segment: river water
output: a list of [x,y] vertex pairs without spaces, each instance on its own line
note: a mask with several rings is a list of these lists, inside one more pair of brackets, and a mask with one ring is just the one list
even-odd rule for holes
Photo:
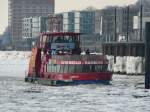
[[[150,91],[143,88],[144,86],[143,81],[144,83],[144,77],[142,76],[134,76],[118,75],[114,75],[113,80],[112,80],[110,85],[95,85],[97,84],[87,85],[66,86],[58,87],[44,86],[27,83],[24,82],[23,78],[15,77],[9,77],[1,76],[0,79],[0,112],[28,112],[26,111],[35,112],[150,112],[149,103],[150,105]],[[26,92],[31,88],[39,88],[40,92],[39,93],[35,92]]]

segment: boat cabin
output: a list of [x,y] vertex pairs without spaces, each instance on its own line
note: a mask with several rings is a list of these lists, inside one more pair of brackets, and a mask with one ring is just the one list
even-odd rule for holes
[[53,55],[66,54],[79,54],[81,53],[80,44],[80,35],[82,34],[78,33],[66,33],[62,32],[64,33],[42,33],[39,40],[39,47],[45,50],[50,52],[52,56]]

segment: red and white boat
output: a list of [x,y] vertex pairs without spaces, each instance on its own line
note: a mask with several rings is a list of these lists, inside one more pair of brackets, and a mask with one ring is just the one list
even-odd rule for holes
[[29,69],[28,74],[25,78],[25,81],[30,82],[37,82],[41,84],[50,85],[62,85],[77,84],[81,84],[100,83],[109,84],[109,82],[112,78],[112,73],[108,71],[107,72],[108,61],[104,55],[96,55],[88,53],[84,55],[81,55],[80,40],[80,33],[71,33],[67,32],[59,33],[42,33],[38,40],[38,41],[32,50],[32,54],[29,65]]

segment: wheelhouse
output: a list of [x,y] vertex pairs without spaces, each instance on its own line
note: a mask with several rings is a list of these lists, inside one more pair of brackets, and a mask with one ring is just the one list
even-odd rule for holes
[[57,53],[55,54],[59,54],[61,52],[71,52],[71,51],[76,49],[76,50],[80,48],[80,35],[82,34],[78,33],[66,33],[62,32],[64,33],[42,33],[39,40],[39,44],[38,44],[40,48],[47,50],[54,51]]

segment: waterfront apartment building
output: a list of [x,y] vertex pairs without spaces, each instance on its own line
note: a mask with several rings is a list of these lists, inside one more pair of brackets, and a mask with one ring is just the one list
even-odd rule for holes
[[94,33],[94,20],[95,16],[94,15],[94,11],[70,11],[72,12],[67,12],[63,13],[63,31],[66,32],[75,32],[87,34],[90,33]]
[[134,36],[133,25],[134,16],[138,15],[138,11],[139,12],[136,8],[127,6],[129,7],[108,7],[104,9],[100,10],[96,10],[95,13],[95,33],[99,33],[102,37],[103,42],[107,42],[122,41],[121,38],[125,41],[133,40]]
[[47,32],[63,32],[63,26],[62,28],[63,24],[63,19],[62,14],[50,14],[50,15],[38,17],[33,17],[23,18],[22,27],[22,38],[30,38],[34,39],[32,38],[36,39],[40,34],[40,33]]
[[44,32],[48,32],[48,16],[44,16],[46,17],[35,17],[23,18],[22,27],[22,39],[25,43],[25,44],[21,46],[24,47],[26,49],[31,50],[32,44],[40,35],[40,33]]
[[30,17],[28,18],[23,18],[22,27],[22,38],[36,38],[41,34],[39,33],[46,32],[48,31],[48,17]]
[[54,8],[55,4],[54,0],[9,0],[9,24],[11,35],[12,40],[12,44],[15,49],[19,49],[17,48],[21,47],[22,43],[22,22],[23,18],[28,17],[47,16],[49,14],[53,14],[54,12]]
[[90,49],[91,52],[95,51],[97,49],[99,50],[100,48],[97,40],[97,36],[95,32],[95,10],[84,10],[82,11],[76,11],[64,12],[63,15],[63,31],[66,32],[73,32],[82,33],[81,38],[81,42],[82,40],[81,46],[83,50]]

